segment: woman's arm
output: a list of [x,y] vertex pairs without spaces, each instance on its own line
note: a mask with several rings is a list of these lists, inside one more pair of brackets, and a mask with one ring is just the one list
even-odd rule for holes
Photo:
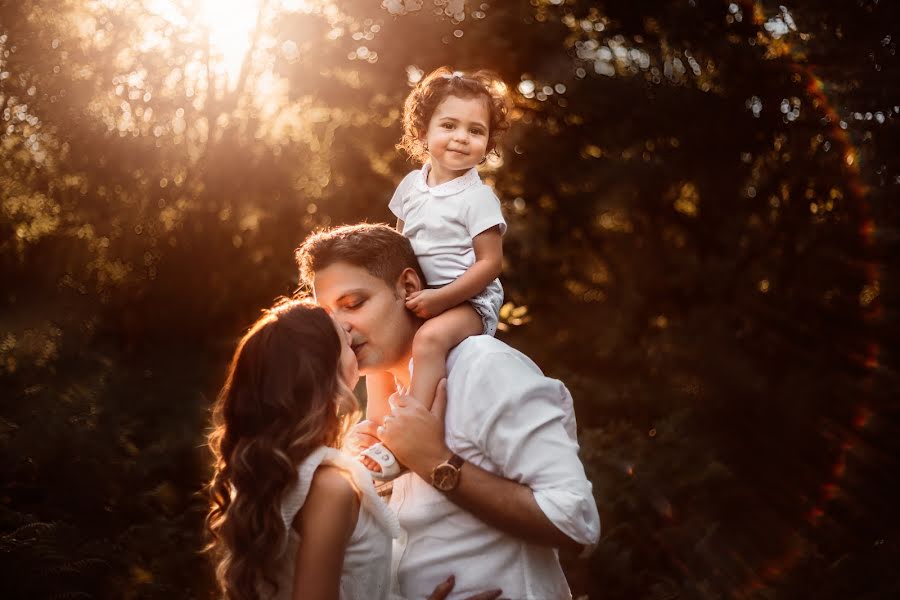
[[476,260],[459,278],[444,287],[436,289],[427,289],[411,294],[408,300],[416,302],[407,302],[407,307],[421,317],[429,318],[445,311],[475,296],[487,287],[489,283],[499,276],[502,270],[502,238],[499,226],[495,226],[473,237],[473,244]]
[[345,474],[337,467],[323,466],[316,471],[307,497],[293,524],[301,539],[296,559],[292,597],[296,600],[339,600],[340,582],[346,548],[357,521],[360,506],[359,497]]

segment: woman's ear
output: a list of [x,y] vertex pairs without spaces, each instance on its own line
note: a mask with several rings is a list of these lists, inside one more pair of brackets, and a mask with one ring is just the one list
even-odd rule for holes
[[406,267],[401,273],[397,282],[397,292],[402,295],[401,297],[406,298],[412,293],[423,289],[424,284],[416,271],[412,268]]

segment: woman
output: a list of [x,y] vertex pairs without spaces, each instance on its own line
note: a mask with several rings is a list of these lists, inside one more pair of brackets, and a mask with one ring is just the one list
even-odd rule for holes
[[[349,426],[354,422],[359,410],[352,391],[358,380],[358,368],[348,335],[324,310],[301,300],[282,300],[264,313],[238,344],[213,411],[213,429],[208,441],[215,460],[213,477],[208,485],[211,507],[205,523],[212,540],[207,547],[215,559],[217,582],[226,600],[258,598],[325,600],[385,600],[389,595],[391,537],[399,535],[398,520],[377,495],[368,472],[358,461],[338,449]],[[443,599],[452,588],[452,578],[437,587],[431,600]],[[497,592],[476,595],[477,600],[497,598]]]
[[364,468],[338,450],[347,428],[359,410],[351,390],[358,380],[357,364],[345,331],[336,326],[325,310],[299,300],[284,300],[265,312],[239,343],[213,411],[214,429],[208,441],[215,458],[214,474],[208,487],[212,503],[206,522],[212,539],[208,548],[215,556],[217,581],[226,599],[249,598],[388,598],[389,591],[390,544],[399,529],[395,517],[376,495]]

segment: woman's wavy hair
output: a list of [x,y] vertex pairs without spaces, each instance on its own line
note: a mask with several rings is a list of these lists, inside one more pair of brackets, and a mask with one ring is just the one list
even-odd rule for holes
[[397,148],[403,150],[413,159],[424,163],[428,156],[428,150],[423,140],[432,117],[436,109],[445,98],[452,96],[466,99],[484,97],[488,105],[490,116],[487,149],[488,153],[495,151],[498,138],[509,128],[509,102],[505,84],[494,71],[480,70],[472,72],[454,71],[445,66],[433,71],[426,76],[414,87],[405,100],[402,123],[403,133]]
[[226,600],[257,598],[267,589],[277,593],[276,566],[288,536],[281,514],[282,494],[297,481],[297,466],[318,446],[338,447],[359,409],[355,398],[340,374],[341,343],[330,315],[307,301],[282,299],[255,323],[238,344],[212,413],[213,430],[207,439],[214,458],[214,473],[207,487],[211,507],[205,522],[210,541],[205,550],[213,556],[217,581]]

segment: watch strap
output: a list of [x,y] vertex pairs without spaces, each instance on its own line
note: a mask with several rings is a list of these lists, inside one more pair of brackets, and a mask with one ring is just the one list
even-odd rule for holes
[[451,457],[446,462],[454,467],[458,470],[462,467],[464,463],[464,459],[457,454],[453,453]]

